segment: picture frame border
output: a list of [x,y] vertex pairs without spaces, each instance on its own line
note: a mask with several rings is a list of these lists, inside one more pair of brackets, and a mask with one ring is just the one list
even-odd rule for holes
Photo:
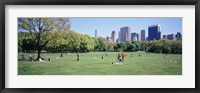
[[[3,93],[36,93],[34,92],[43,93],[71,93],[85,93],[92,92],[101,93],[99,92],[108,93],[112,92],[119,93],[133,93],[131,92],[138,93],[188,93],[199,93],[200,91],[200,85],[199,87],[200,81],[200,69],[199,58],[198,56],[200,51],[199,50],[200,32],[199,34],[200,28],[200,0],[31,0],[2,0],[0,2],[0,30],[1,28],[0,35],[1,35],[0,42],[0,70],[0,92]],[[195,5],[195,56],[195,88],[5,88],[5,6],[7,5]]]

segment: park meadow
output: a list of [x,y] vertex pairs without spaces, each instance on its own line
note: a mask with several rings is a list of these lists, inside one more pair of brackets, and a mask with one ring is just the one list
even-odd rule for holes
[[[71,25],[73,25],[73,22],[70,22],[70,18],[25,18],[21,17],[23,18],[18,18],[18,75],[182,75],[182,36],[180,32],[174,32],[178,34],[163,35],[162,38],[161,25],[152,25],[148,26],[148,38],[145,36],[146,30],[141,30],[141,33],[131,33],[131,27],[127,26],[119,27],[120,32],[112,31],[111,33],[111,37],[107,36],[106,38],[102,36],[98,36],[98,30],[94,30],[95,36],[93,37],[87,34],[82,34],[78,32],[71,29]],[[117,18],[110,18],[111,20],[117,20]],[[90,17],[86,19],[90,22]],[[151,18],[151,20],[156,20],[156,18]],[[175,20],[173,18],[167,18],[171,20]],[[118,38],[116,37],[116,33],[118,33]],[[94,19],[99,21],[99,18]],[[109,18],[104,18],[105,20],[109,19]],[[132,20],[130,17],[128,20]]]
[[[143,52],[139,51],[141,52],[125,52],[125,60],[122,62],[118,64],[113,64],[111,63],[116,63],[118,62],[117,57],[118,52],[107,52],[107,55],[105,55],[105,52],[98,52],[80,53],[80,61],[76,61],[76,53],[67,54],[67,53],[63,54],[63,57],[59,57],[59,53],[46,53],[42,54],[44,58],[48,59],[46,58],[52,57],[52,62],[29,62],[28,60],[24,61],[19,59],[18,66],[18,75],[182,75],[182,60],[181,55],[175,54],[169,54],[165,59],[165,55],[161,54],[151,53],[150,54]],[[28,57],[31,54],[27,52],[26,56]],[[102,60],[102,54],[104,58]]]

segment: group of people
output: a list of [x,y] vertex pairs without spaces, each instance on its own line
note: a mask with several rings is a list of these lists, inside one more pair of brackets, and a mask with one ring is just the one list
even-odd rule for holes
[[[36,61],[42,62],[43,61],[49,61],[50,63],[51,59],[51,58],[46,59],[42,58],[34,59],[35,56],[33,55],[34,56],[30,55],[29,54],[29,59],[27,59],[31,62]],[[23,60],[26,60],[25,55],[23,54],[21,54]]]
[[35,58],[30,55],[29,57],[29,61],[33,62],[33,61],[46,62],[46,61],[50,62],[51,60],[51,58],[46,59],[42,58],[34,59]]
[[[119,61],[124,61],[125,54],[123,52],[122,54],[118,53],[118,58],[117,56],[118,60]],[[121,60],[121,58],[122,58],[122,59]]]
[[[125,54],[123,53],[119,54],[121,53],[118,53],[118,58],[117,56],[118,61],[124,61]],[[105,58],[104,57],[104,55],[102,55],[101,59]],[[106,56],[109,56],[107,55],[109,54],[105,53]]]
[[[123,53],[119,54],[121,53],[118,53],[118,58],[117,56],[119,62],[120,61],[124,61],[125,54]],[[31,55],[29,55],[29,61],[34,62],[32,61],[36,61],[37,60],[33,58],[35,57]],[[38,61],[46,61],[44,60],[49,61],[51,61],[51,58],[48,58],[47,60],[43,58],[38,58]],[[80,55],[78,51],[77,53],[77,61],[81,60],[80,59]],[[22,55],[22,59],[25,59],[25,57],[23,53]],[[63,53],[62,53],[58,56],[63,57]],[[105,55],[108,56],[108,54]],[[103,60],[103,55],[102,58]]]

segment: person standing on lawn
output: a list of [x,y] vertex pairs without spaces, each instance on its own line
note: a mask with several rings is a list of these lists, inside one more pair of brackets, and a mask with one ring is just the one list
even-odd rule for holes
[[123,53],[121,54],[122,58],[122,61],[124,61],[125,54]]
[[77,61],[81,60],[80,59],[80,55],[78,51],[77,53]]

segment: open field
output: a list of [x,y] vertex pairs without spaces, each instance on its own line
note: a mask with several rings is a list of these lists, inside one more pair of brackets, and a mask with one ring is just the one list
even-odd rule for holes
[[[143,52],[124,52],[126,56],[125,57],[125,61],[122,63],[112,64],[112,62],[118,62],[117,58],[118,52],[107,52],[108,57],[107,55],[106,57],[105,52],[91,52],[89,53],[80,53],[80,61],[76,61],[76,53],[72,53],[71,55],[67,55],[67,53],[63,53],[63,57],[59,57],[59,53],[44,53],[43,52],[42,57],[46,59],[51,57],[52,61],[50,62],[32,62],[28,61],[29,54],[30,55],[35,55],[33,54],[27,53],[26,52],[25,57],[27,60],[21,60],[22,57],[19,53],[18,58],[18,75],[182,75],[182,60],[181,55],[175,54],[171,54],[167,55],[167,59],[164,54],[158,54],[150,53],[150,54]],[[104,56],[104,58],[103,59],[100,57]],[[138,55],[140,54],[141,56]]]

